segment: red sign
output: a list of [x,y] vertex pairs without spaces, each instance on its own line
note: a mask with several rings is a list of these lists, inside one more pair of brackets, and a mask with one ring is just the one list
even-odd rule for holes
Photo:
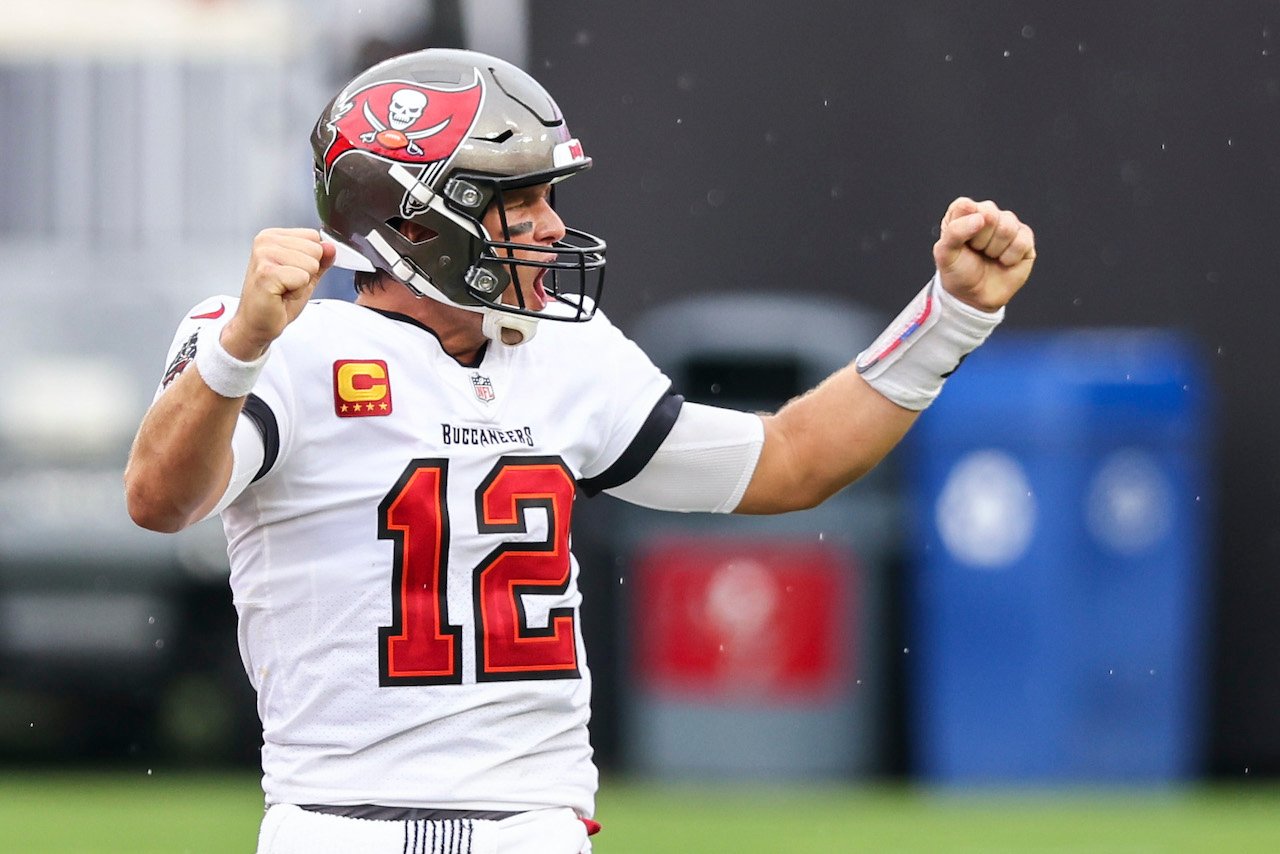
[[820,542],[804,543],[783,540],[753,541],[685,537],[660,541],[643,552],[636,563],[637,612],[634,621],[634,648],[642,681],[655,692],[695,699],[750,697],[790,700],[831,696],[852,680],[854,595],[858,574],[849,555]]

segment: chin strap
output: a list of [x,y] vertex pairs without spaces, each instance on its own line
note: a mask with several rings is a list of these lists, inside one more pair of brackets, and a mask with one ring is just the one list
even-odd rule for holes
[[488,338],[509,346],[515,346],[526,343],[533,339],[537,331],[538,319],[534,317],[519,315],[492,309],[483,309],[482,333]]
[[537,330],[538,318],[510,313],[480,306],[463,305],[453,301],[440,291],[410,263],[396,252],[381,234],[374,230],[365,235],[369,242],[390,266],[391,274],[408,287],[420,298],[430,298],[447,305],[482,314],[482,332],[488,339],[510,346],[517,346],[533,339]]

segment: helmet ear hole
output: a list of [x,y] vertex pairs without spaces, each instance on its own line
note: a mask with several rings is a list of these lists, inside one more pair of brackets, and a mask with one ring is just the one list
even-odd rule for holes
[[418,245],[426,243],[439,236],[437,232],[423,225],[401,217],[394,217],[386,221],[387,226],[400,234],[409,242]]

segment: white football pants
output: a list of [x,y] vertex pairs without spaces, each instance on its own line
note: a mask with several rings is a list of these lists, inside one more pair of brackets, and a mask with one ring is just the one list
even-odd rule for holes
[[571,809],[563,808],[529,811],[500,821],[463,819],[428,821],[385,821],[352,818],[308,811],[289,803],[270,806],[262,820],[257,854],[589,854],[591,847],[584,824]]

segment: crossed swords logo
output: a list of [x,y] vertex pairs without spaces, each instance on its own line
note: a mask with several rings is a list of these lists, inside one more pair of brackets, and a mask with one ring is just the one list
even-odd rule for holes
[[406,88],[398,90],[392,95],[388,108],[387,123],[382,122],[374,113],[367,98],[363,104],[363,115],[374,130],[360,134],[361,141],[367,144],[376,142],[385,148],[393,150],[405,148],[410,155],[420,156],[424,153],[415,141],[441,132],[450,122],[449,118],[427,129],[408,131],[421,117],[427,105],[427,95],[420,91]]

